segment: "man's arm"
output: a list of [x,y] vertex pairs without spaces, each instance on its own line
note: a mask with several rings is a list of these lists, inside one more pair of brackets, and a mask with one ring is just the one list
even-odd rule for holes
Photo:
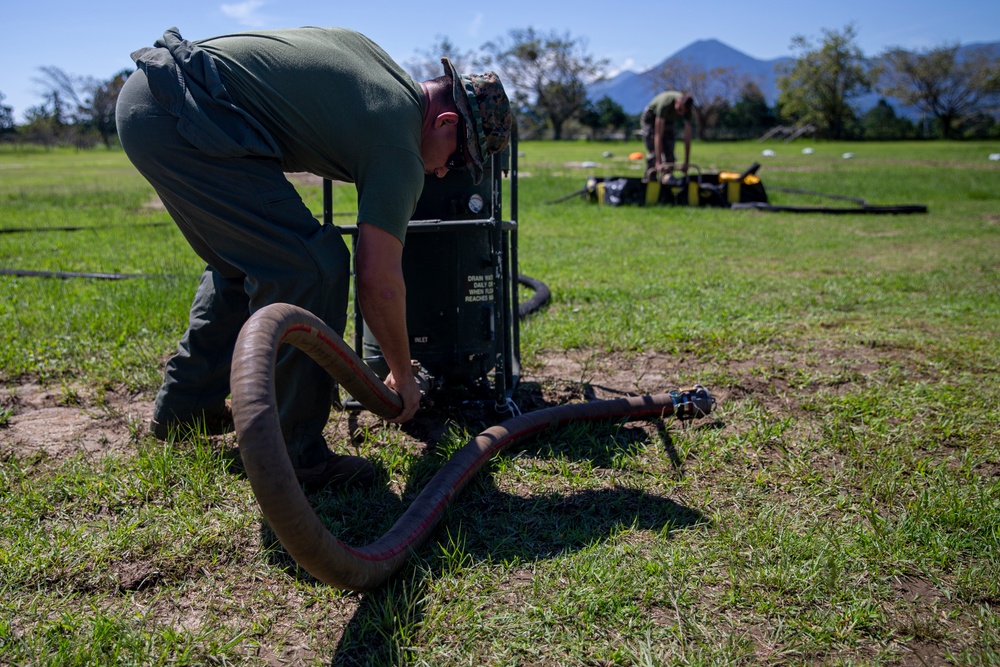
[[663,145],[664,125],[666,121],[660,115],[656,115],[654,123],[654,166],[656,171],[655,175],[658,181],[660,177],[660,170],[663,165],[662,159],[663,155]]
[[395,236],[373,225],[360,223],[357,248],[356,267],[357,290],[362,316],[379,345],[390,370],[385,384],[399,393],[403,401],[403,410],[398,417],[388,421],[400,423],[411,419],[419,406],[421,395],[412,372],[408,333],[406,323],[406,290],[401,261],[403,245]]
[[684,161],[682,169],[685,173],[688,171],[690,159],[690,151],[692,135],[692,128],[690,120],[684,119]]

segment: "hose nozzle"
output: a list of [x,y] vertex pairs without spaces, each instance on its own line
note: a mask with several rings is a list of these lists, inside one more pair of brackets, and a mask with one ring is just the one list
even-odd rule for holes
[[686,421],[707,416],[711,413],[717,403],[707,389],[699,384],[692,387],[683,388],[669,393],[674,403],[674,415],[679,420]]

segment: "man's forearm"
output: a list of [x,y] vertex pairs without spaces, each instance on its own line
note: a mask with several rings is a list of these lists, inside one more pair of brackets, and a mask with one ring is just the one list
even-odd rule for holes
[[366,325],[378,343],[389,369],[398,377],[405,372],[410,372],[410,354],[408,332],[406,322],[406,297],[405,286],[401,280],[387,280],[383,277],[377,280],[359,281],[358,292],[360,309]]
[[663,146],[663,120],[661,117],[657,116],[654,122],[654,165],[658,172],[660,167],[662,166]]
[[692,136],[692,131],[690,122],[685,122],[685,133],[684,137],[685,155],[685,164],[689,164],[690,160],[690,152]]
[[402,265],[402,242],[391,234],[369,224],[359,223],[359,235],[355,259],[357,292],[361,311],[369,329],[377,341],[390,371],[385,383],[400,394],[403,401],[403,409],[399,416],[389,421],[403,422],[413,417],[420,404],[420,392],[412,372],[408,332],[406,322],[406,291]]
[[406,287],[401,264],[402,246],[398,239],[379,229],[363,223],[359,225],[359,239],[355,264],[357,289],[360,308],[366,324],[378,343],[391,371],[396,375],[410,371],[410,353],[406,317]]

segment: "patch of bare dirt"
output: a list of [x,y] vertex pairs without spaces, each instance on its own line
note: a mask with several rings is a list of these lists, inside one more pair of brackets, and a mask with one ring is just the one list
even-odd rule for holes
[[294,172],[292,173],[287,173],[286,176],[294,185],[317,186],[321,186],[323,181],[322,177],[306,172]]
[[15,451],[21,455],[43,452],[52,458],[64,458],[82,451],[91,454],[98,454],[124,450],[134,442],[131,426],[147,419],[151,411],[152,401],[122,393],[105,392],[100,400],[79,392],[27,383],[8,391],[0,401],[0,406],[13,413],[5,426],[0,426],[0,455]]
[[143,204],[143,208],[149,210],[159,212],[165,212],[166,209],[159,197],[154,195],[152,198]]
[[826,171],[829,169],[824,166],[785,166],[772,166],[767,168],[767,172],[774,173],[786,172],[789,173],[804,173]]
[[898,576],[892,588],[897,597],[893,606],[895,612],[893,616],[896,621],[900,636],[908,639],[901,642],[902,654],[901,664],[907,667],[922,665],[945,665],[950,664],[944,644],[948,623],[945,619],[954,614],[955,607],[933,583],[925,578],[913,575]]

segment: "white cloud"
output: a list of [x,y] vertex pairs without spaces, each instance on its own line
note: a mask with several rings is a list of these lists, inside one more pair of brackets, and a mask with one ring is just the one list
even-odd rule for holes
[[619,65],[612,64],[609,68],[607,75],[608,78],[612,78],[625,71],[636,71],[636,61],[632,58],[626,58],[624,62]]
[[468,31],[469,36],[475,38],[479,37],[482,26],[484,22],[484,16],[482,12],[478,12],[473,18],[468,27]]
[[241,25],[251,27],[262,27],[267,21],[267,17],[258,13],[258,9],[265,4],[264,0],[244,0],[246,1],[234,4],[225,4],[221,5],[221,10],[224,15],[237,20]]

